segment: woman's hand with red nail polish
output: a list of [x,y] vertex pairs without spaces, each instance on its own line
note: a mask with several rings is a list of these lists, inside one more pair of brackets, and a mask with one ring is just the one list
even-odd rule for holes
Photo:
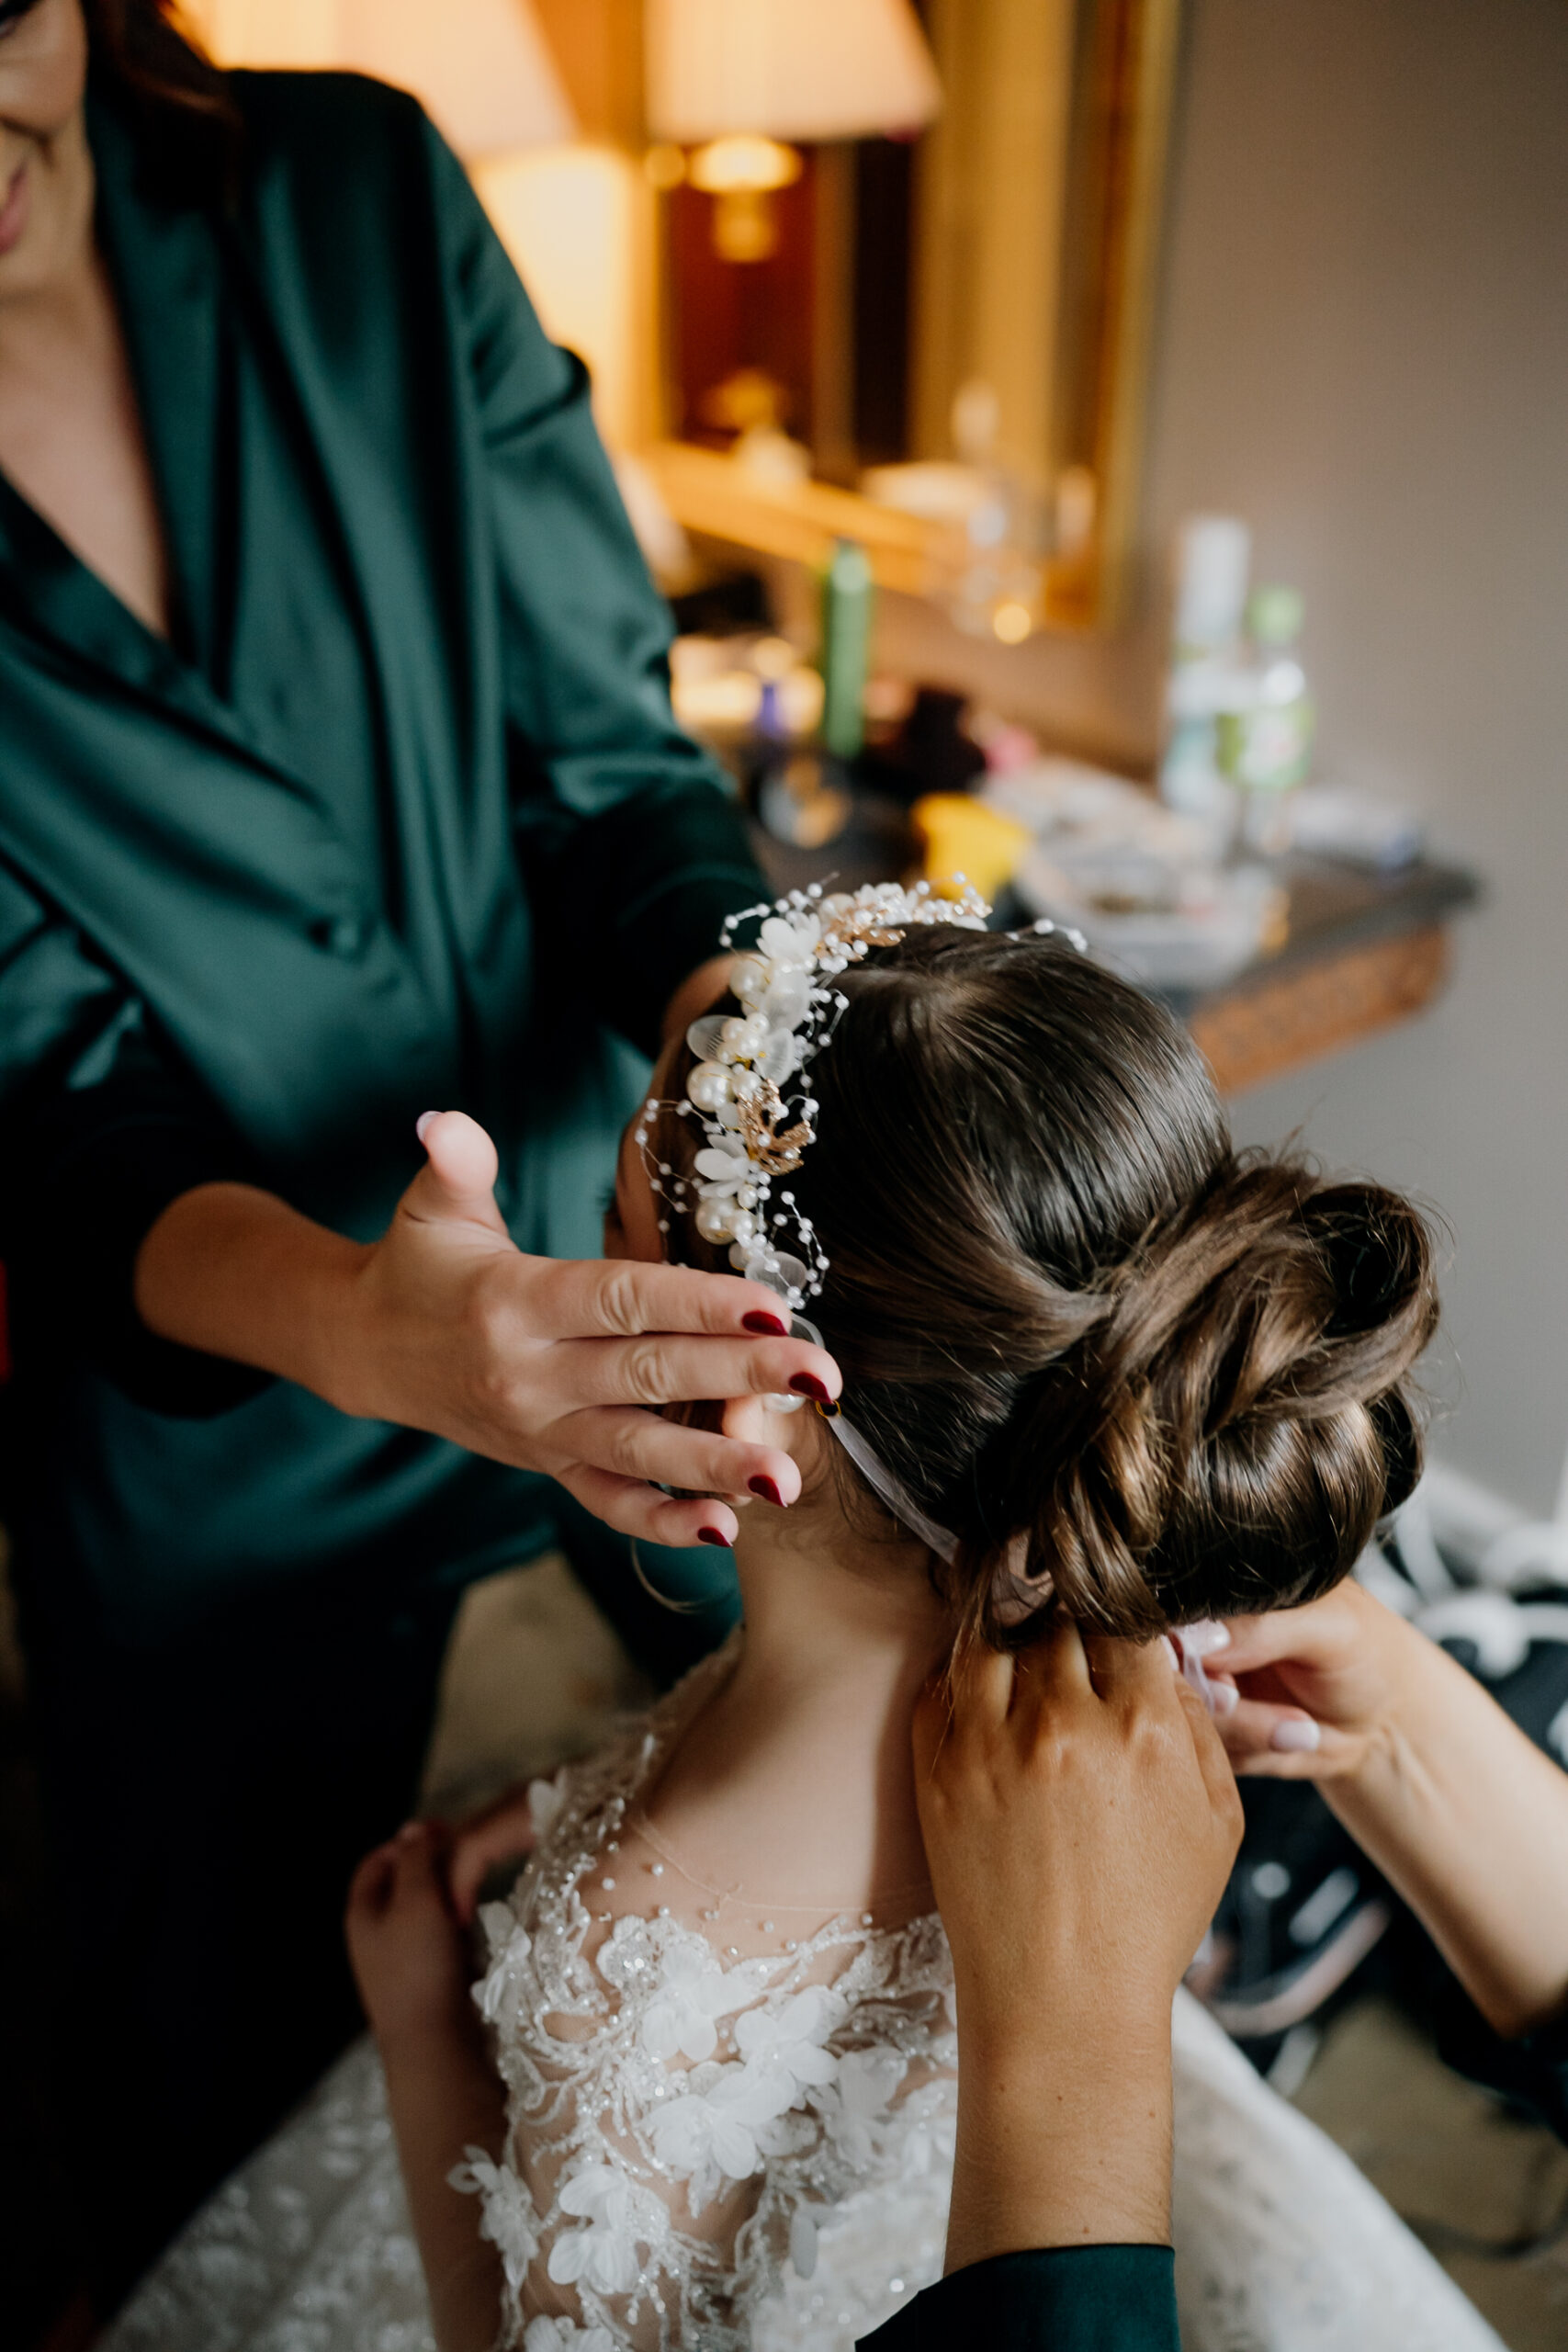
[[[824,1350],[792,1336],[776,1294],[739,1278],[628,1257],[563,1262],[519,1251],[494,1201],[497,1157],[488,1135],[464,1114],[446,1110],[420,1120],[426,1161],[379,1240],[365,1245],[333,1236],[263,1193],[233,1184],[196,1187],[163,1215],[138,1260],[138,1304],[152,1329],[296,1380],[344,1411],[430,1432],[493,1460],[551,1476],[591,1512],[620,1532],[666,1544],[731,1544],[739,1529],[732,1500],[758,1494],[784,1504],[799,1494],[798,1470],[764,1425],[742,1437],[665,1416],[665,1408],[698,1400],[761,1398],[807,1379],[810,1395],[827,1397],[839,1374]],[[248,1335],[241,1344],[225,1322],[218,1270],[260,1260],[278,1279],[244,1282]],[[184,1290],[171,1310],[161,1269],[173,1264]]]

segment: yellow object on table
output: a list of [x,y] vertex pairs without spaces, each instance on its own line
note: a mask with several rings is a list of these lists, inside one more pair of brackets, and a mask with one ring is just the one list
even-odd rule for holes
[[960,876],[985,898],[994,900],[1003,887],[1014,877],[1033,841],[1031,830],[965,794],[939,793],[923,796],[912,805],[911,821],[920,850],[920,874],[938,889]]

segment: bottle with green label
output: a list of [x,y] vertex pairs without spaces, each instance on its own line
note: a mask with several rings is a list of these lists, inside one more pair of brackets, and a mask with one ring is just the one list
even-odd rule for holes
[[863,747],[864,737],[864,696],[870,663],[874,590],[872,569],[864,548],[850,539],[840,539],[823,578],[821,613],[821,667],[824,683],[824,703],[821,733],[823,747],[834,759],[852,761]]
[[850,822],[853,808],[847,768],[863,748],[864,738],[864,698],[870,662],[874,583],[870,562],[862,546],[841,538],[821,577],[821,635],[819,661],[824,690],[818,747],[784,750],[765,765],[756,786],[755,812],[772,835],[795,848],[818,849],[837,839]]
[[1216,719],[1216,752],[1221,772],[1246,795],[1243,833],[1248,846],[1269,853],[1289,846],[1289,814],[1286,796],[1309,772],[1316,714],[1294,646],[1303,620],[1303,599],[1295,589],[1278,585],[1256,590],[1247,606],[1248,630],[1254,651],[1247,689],[1235,708],[1221,712]]

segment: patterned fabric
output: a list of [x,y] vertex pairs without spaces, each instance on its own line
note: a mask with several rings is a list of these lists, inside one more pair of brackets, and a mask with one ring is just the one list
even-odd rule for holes
[[951,1955],[934,1915],[887,1930],[864,1915],[830,1917],[793,1936],[758,1905],[695,1886],[639,1832],[638,1804],[681,1730],[734,1665],[734,1642],[617,1745],[536,1793],[542,1843],[510,1900],[482,1912],[491,1965],[476,1990],[508,2089],[511,2137],[504,2166],[472,2159],[461,2179],[483,2198],[483,2225],[506,2262],[509,2341],[539,2352],[525,2314],[549,2316],[562,2346],[603,2340],[655,2351],[700,2343],[705,2352],[851,2344],[941,2273],[957,2093]]
[[[454,2184],[476,2195],[478,2222],[504,2259],[504,2352],[847,2352],[941,2275],[957,2088],[950,1955],[934,1917],[879,1927],[864,1913],[801,1927],[692,1882],[642,1821],[639,1803],[676,1736],[734,1661],[734,1643],[609,1749],[535,1790],[540,1846],[511,1898],[481,1915],[487,1962],[475,1991],[508,2092],[510,2132],[501,2164],[471,2152]],[[1200,2006],[1183,1992],[1174,2011],[1176,2290],[1185,2352],[1369,2352],[1372,2346],[1420,2345],[1425,2352],[1501,2352],[1500,2342],[1339,2149],[1267,2086]],[[374,2055],[367,2042],[349,2053],[295,2119],[198,2216],[104,2340],[100,2352],[434,2352]]]
[[421,2266],[408,2218],[379,2064],[372,2042],[356,2042],[286,2126],[212,2198],[152,2272],[102,2342],[101,2352],[435,2352]]

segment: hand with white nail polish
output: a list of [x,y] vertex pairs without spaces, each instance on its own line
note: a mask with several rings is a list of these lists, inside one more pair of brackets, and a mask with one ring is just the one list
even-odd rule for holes
[[1372,1745],[1385,1737],[1387,1717],[1412,1669],[1411,1644],[1432,1646],[1352,1581],[1307,1607],[1181,1628],[1181,1637],[1190,1654],[1196,1644],[1224,1744],[1238,1775],[1329,1780],[1357,1772]]
[[1346,1827],[1413,1907],[1489,2020],[1504,2034],[1518,2034],[1568,2007],[1568,1776],[1513,1724],[1483,1686],[1437,1645],[1353,1582],[1305,1608],[1229,1621],[1223,1640],[1204,1644],[1202,1669],[1213,1692],[1234,1690],[1229,1710],[1215,1709],[1217,1729],[1238,1775],[1313,1780]]
[[1173,1661],[1211,1716],[1224,1716],[1234,1711],[1237,1695],[1233,1682],[1210,1677],[1203,1660],[1227,1648],[1232,1639],[1227,1626],[1214,1620],[1192,1621],[1173,1628],[1168,1639],[1173,1650]]

